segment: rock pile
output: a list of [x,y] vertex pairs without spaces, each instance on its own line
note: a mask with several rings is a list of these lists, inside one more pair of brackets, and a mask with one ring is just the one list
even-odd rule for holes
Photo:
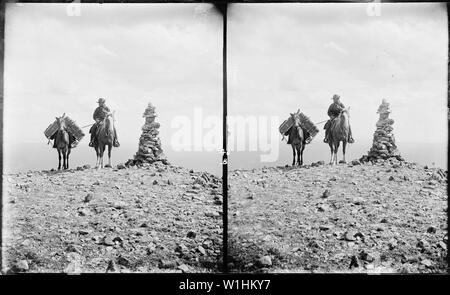
[[366,158],[367,160],[386,159],[394,157],[400,161],[404,161],[400,154],[395,143],[395,138],[393,133],[393,129],[394,119],[389,118],[390,110],[390,106],[388,102],[383,98],[382,102],[377,111],[380,115],[378,122],[376,124],[376,129],[373,140],[373,144]]
[[156,115],[155,111],[155,107],[150,103],[149,103],[143,115],[145,119],[145,123],[142,129],[142,134],[139,141],[139,147],[134,159],[130,159],[126,164],[132,166],[137,165],[139,166],[148,163],[161,162],[165,164],[169,164],[165,156],[161,147],[161,143],[160,139],[158,135],[159,133],[158,129],[161,125],[157,122],[155,122]]

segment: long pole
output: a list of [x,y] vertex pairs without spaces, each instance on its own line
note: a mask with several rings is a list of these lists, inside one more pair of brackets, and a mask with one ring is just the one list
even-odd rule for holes
[[222,184],[223,206],[223,268],[224,272],[228,272],[228,183],[227,179],[228,171],[227,143],[227,3],[224,3],[222,8],[223,24],[223,147],[222,170]]

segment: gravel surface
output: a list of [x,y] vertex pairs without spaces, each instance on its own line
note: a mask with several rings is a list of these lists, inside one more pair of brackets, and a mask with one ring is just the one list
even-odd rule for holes
[[393,160],[364,163],[353,161],[349,164],[330,166],[320,162],[305,167],[282,167],[232,171],[230,175],[229,212],[230,267],[233,272],[301,272],[418,273],[447,273],[447,172],[440,169],[420,166],[416,164]]
[[3,273],[30,272],[72,273],[89,272],[217,272],[222,260],[222,192],[221,179],[208,173],[191,171],[178,167],[155,164],[138,168],[121,165],[101,170],[92,169],[88,166],[66,171],[44,171],[4,175]]

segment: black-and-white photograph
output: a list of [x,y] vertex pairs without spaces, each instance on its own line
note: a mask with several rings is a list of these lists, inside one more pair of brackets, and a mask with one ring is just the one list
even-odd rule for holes
[[98,4],[82,4],[78,2],[69,3],[26,4],[6,3],[5,14],[3,173],[3,273],[88,273],[217,272],[222,260],[222,181],[221,177],[222,115],[222,17],[212,4]]
[[447,70],[448,38],[446,5],[437,3],[407,4],[356,3],[338,4],[298,3],[272,4],[232,4],[228,12],[229,144],[229,260],[231,272],[320,273],[441,273],[447,272],[447,107]]
[[[5,3],[4,14],[2,125],[2,167],[1,274],[47,273],[78,274],[170,273],[177,291],[245,290],[246,285],[267,283],[267,291],[272,280],[244,282],[240,274],[309,274],[313,273],[376,274],[447,274],[448,206],[447,182],[449,102],[448,77],[448,5],[441,3],[248,3],[211,2],[167,3],[67,3]],[[225,273],[220,282],[201,280],[205,275]],[[171,274],[200,273],[196,280]]]

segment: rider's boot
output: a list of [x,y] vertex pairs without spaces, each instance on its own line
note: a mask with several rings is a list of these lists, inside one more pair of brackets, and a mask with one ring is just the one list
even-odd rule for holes
[[117,139],[116,137],[114,140],[114,144],[113,142],[114,147],[119,147],[120,145],[120,144]]
[[329,141],[328,137],[329,139],[328,131],[326,131],[324,140],[323,141],[324,143],[328,143]]
[[91,137],[89,144],[90,147],[94,147],[94,138],[92,134]]

